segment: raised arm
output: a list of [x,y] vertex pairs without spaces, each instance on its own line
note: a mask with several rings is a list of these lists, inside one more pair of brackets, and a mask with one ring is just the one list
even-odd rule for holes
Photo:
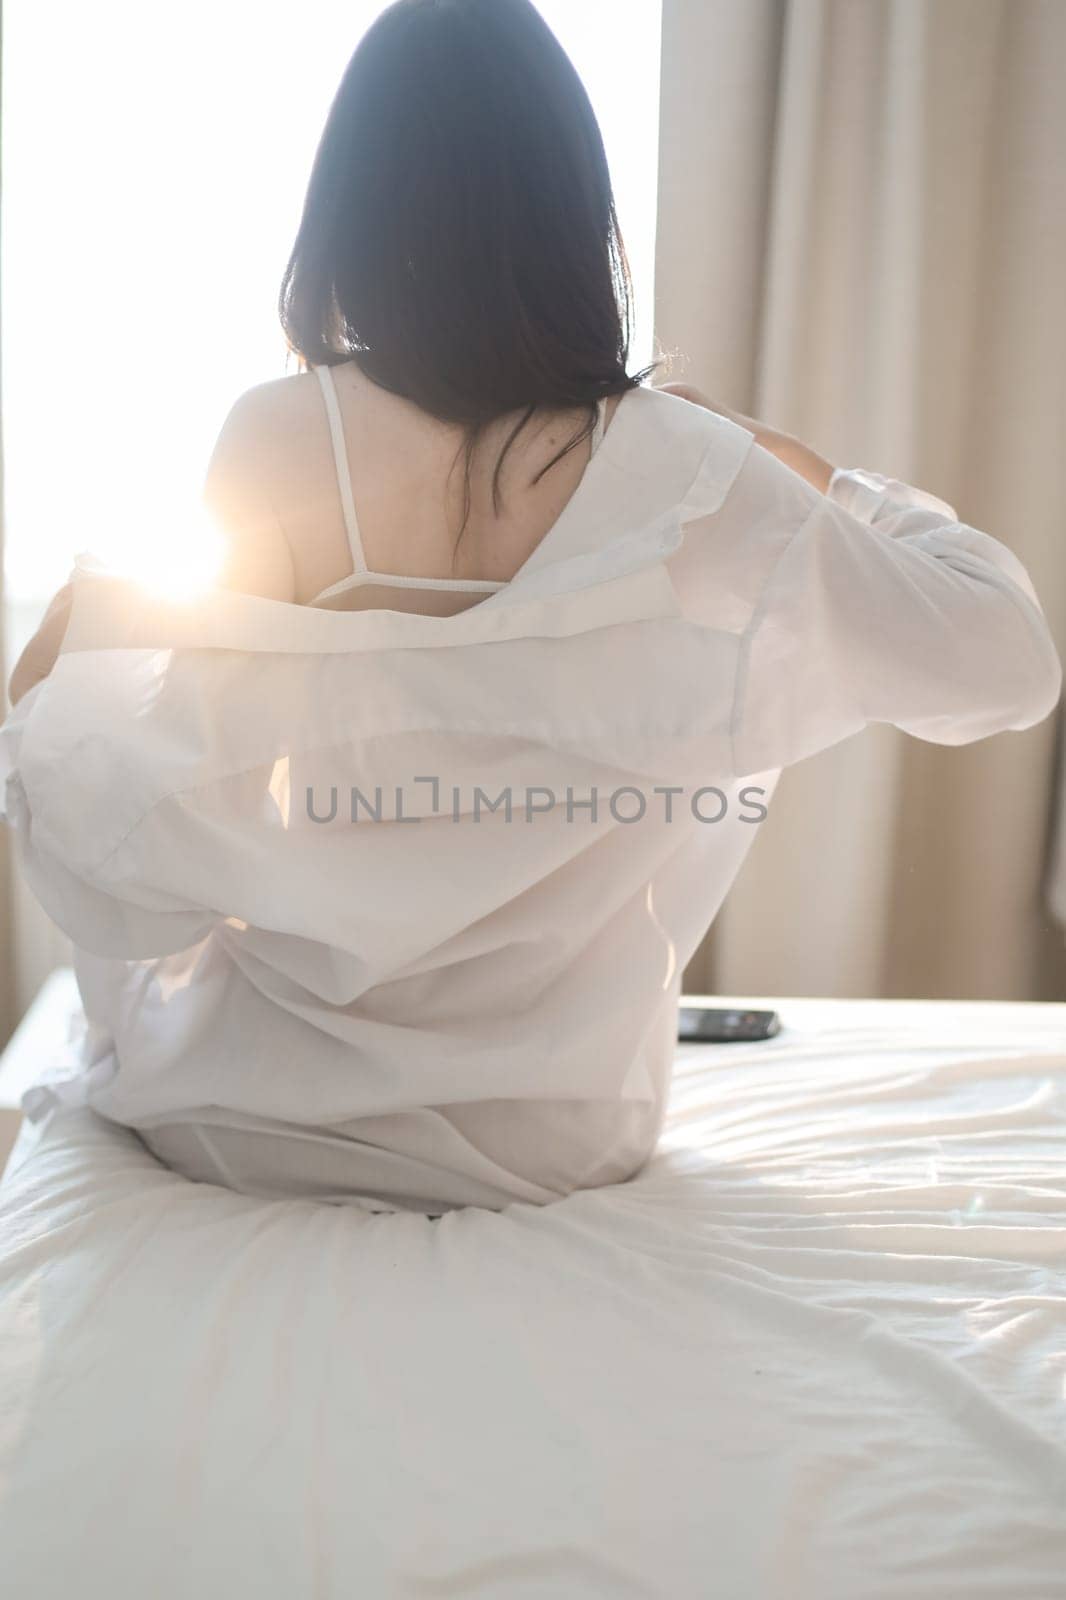
[[731,728],[738,774],[786,765],[819,751],[871,723],[884,722],[929,742],[957,745],[1038,723],[1056,706],[1062,687],[1061,663],[1029,575],[1020,561],[1000,540],[958,521],[953,508],[935,497],[874,473],[835,471],[826,496],[754,446],[743,489],[775,508],[757,536],[760,586],[742,642]]
[[756,441],[724,508],[696,538],[706,557],[687,555],[685,577],[693,619],[733,622],[737,606],[747,603],[750,617],[742,635],[731,731],[738,775],[782,767],[828,747],[873,722],[886,722],[927,741],[953,745],[1030,727],[1051,713],[1062,691],[1061,663],[1028,572],[1006,544],[959,521],[953,507],[932,494],[871,471],[838,468],[793,437],[731,410],[686,385],[665,385],[669,391],[744,426]]

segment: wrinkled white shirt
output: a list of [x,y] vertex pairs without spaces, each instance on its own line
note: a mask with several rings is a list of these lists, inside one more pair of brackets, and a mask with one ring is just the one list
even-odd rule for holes
[[23,699],[0,731],[0,772],[24,870],[46,910],[73,941],[88,1025],[77,1073],[31,1090],[28,1114],[65,1097],[139,1130],[151,1149],[191,1176],[263,1194],[306,1194],[389,1209],[548,1202],[576,1188],[625,1180],[656,1145],[672,1065],[680,978],[753,843],[781,769],[880,721],[937,744],[960,744],[1038,723],[1058,702],[1062,669],[1026,569],[1000,541],[962,524],[945,502],[872,472],[838,472],[826,497],[727,419],[646,387],[624,397],[571,502],[511,583],[458,616],[306,608],[217,589],[193,604],[161,600],[83,561],[76,572],[71,620],[54,672]]

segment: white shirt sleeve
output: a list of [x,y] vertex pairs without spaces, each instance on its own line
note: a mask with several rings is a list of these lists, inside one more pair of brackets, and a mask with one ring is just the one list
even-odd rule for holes
[[1017,557],[995,538],[959,522],[948,503],[893,479],[857,469],[836,472],[825,496],[759,448],[744,469],[749,497],[754,484],[765,478],[772,515],[754,520],[754,541],[747,550],[760,584],[741,638],[730,732],[737,775],[774,770],[825,749],[872,723],[888,723],[929,742],[958,746],[1007,730],[1024,730],[1046,717],[1060,699],[1062,667],[1030,577]]

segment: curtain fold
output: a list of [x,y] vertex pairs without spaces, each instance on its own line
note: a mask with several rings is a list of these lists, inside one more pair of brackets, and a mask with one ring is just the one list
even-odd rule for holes
[[[674,378],[692,382],[733,407],[797,434],[838,464],[866,466],[927,488],[954,504],[961,519],[1002,538],[1027,564],[1066,657],[1066,298],[1066,106],[1057,84],[1066,51],[1066,7],[1028,0],[664,0],[661,178],[656,290],[656,332]],[[955,749],[927,744],[880,725],[784,773],[773,811],[715,928],[689,970],[687,988],[736,993],[1060,999],[1066,996],[1066,935],[1052,908],[1066,903],[1066,865],[1051,875],[1054,850],[1066,861],[1063,785],[1056,784],[1059,711],[1039,727]]]
[[[12,879],[10,842],[6,829],[0,827],[0,1049],[7,1040],[15,1024],[14,980],[13,961],[14,937],[12,902]],[[4,633],[4,597],[3,584],[4,562],[4,473],[2,396],[0,396],[0,668],[3,672],[3,681],[0,685],[0,717],[6,714],[6,655]],[[3,79],[3,10],[0,4],[0,141],[3,131],[2,83]],[[0,209],[3,202],[2,188],[0,188]],[[2,341],[2,320],[0,320],[0,341]]]

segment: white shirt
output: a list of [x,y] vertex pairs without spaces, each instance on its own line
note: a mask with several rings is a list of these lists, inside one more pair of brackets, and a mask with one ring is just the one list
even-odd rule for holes
[[0,770],[24,868],[44,907],[72,939],[89,1027],[77,1076],[29,1092],[31,1117],[58,1095],[140,1130],[151,1148],[189,1175],[264,1194],[302,1193],[385,1208],[545,1203],[576,1188],[624,1180],[642,1166],[656,1143],[672,1064],[680,977],[750,849],[781,769],[879,721],[946,745],[1034,725],[1057,704],[1062,669],[1028,574],[1004,544],[961,523],[945,502],[873,473],[839,472],[825,497],[733,423],[659,390],[626,394],[564,513],[513,580],[458,616],[300,607],[217,589],[195,605],[157,599],[82,562],[63,650],[51,676],[22,700],[0,732]]

